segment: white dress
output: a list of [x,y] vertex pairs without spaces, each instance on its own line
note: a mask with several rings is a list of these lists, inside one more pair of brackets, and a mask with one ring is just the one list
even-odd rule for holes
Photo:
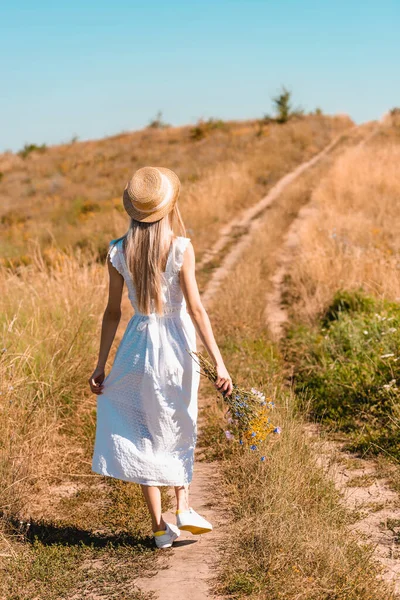
[[145,316],[137,310],[134,285],[126,264],[122,246],[123,240],[110,242],[109,254],[111,262],[124,278],[135,313],[129,322],[116,353],[112,368],[104,381],[103,393],[97,397],[97,414],[96,433],[92,465],[92,471],[119,479],[149,485],[183,485],[191,482],[193,473],[198,411],[197,399],[200,376],[197,365],[187,351],[196,351],[196,338],[194,325],[186,309],[186,304],[179,281],[179,273],[189,238],[176,237],[171,244],[166,267],[163,277],[163,295],[165,315],[160,317],[154,312]]

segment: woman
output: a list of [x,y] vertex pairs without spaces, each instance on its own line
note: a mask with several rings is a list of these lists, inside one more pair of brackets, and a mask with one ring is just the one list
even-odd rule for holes
[[[151,516],[155,543],[160,548],[170,547],[182,529],[197,534],[212,531],[212,525],[189,505],[189,485],[192,479],[197,431],[197,398],[200,374],[188,351],[196,351],[196,331],[217,368],[216,388],[226,394],[232,393],[232,382],[216,343],[208,316],[201,302],[195,275],[195,257],[193,247],[186,233],[177,203],[180,190],[180,181],[174,172],[166,168],[144,167],[135,173],[125,188],[123,198],[124,207],[131,219],[129,230],[124,236],[111,242],[107,258],[109,277],[109,299],[103,318],[98,363],[89,381],[92,392],[98,395],[96,433],[92,469],[96,473],[140,484]],[[129,322],[116,354],[112,369],[106,378],[104,371],[107,359],[121,316],[121,300],[124,281],[135,313]],[[162,518],[160,486],[174,486],[177,502],[177,524],[168,523]],[[174,235],[175,226],[180,235]]]

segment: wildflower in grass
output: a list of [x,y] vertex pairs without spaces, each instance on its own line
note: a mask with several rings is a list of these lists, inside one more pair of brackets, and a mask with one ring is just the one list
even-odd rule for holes
[[281,428],[279,427],[275,427],[273,430],[274,433],[280,434],[281,432]]
[[261,456],[260,459],[261,461],[265,461],[266,456],[265,458],[265,456]]
[[226,432],[225,430],[225,435],[228,440],[230,440],[234,439],[234,435],[228,430]]
[[250,446],[251,451],[252,450],[256,450],[257,448],[257,446],[253,444],[253,445]]
[[393,387],[396,383],[396,379],[392,379],[389,383],[390,384],[387,384],[383,385],[383,388],[386,389],[394,389]]

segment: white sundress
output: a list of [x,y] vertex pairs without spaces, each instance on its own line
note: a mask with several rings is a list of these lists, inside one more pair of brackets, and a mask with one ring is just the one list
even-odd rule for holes
[[163,279],[164,315],[160,317],[155,312],[146,316],[137,311],[135,289],[123,253],[123,239],[110,242],[109,254],[112,264],[124,278],[135,313],[129,322],[116,353],[112,368],[103,383],[103,393],[97,397],[97,417],[92,469],[96,473],[139,484],[177,486],[190,483],[193,475],[195,446],[197,437],[197,422],[198,408],[197,399],[200,376],[197,365],[188,351],[196,351],[196,337],[194,325],[186,309],[186,303],[179,281],[179,272],[183,262],[184,253],[190,238],[177,237],[172,240]]

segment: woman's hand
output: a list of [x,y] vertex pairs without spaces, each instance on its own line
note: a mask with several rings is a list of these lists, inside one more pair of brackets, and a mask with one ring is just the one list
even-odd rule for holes
[[102,385],[105,378],[104,368],[100,367],[96,367],[93,373],[89,379],[89,384],[92,392],[97,395],[101,395],[104,386]]
[[233,388],[232,380],[225,366],[226,365],[217,365],[216,367],[217,375],[217,379],[215,383],[216,388],[224,395],[231,395]]

